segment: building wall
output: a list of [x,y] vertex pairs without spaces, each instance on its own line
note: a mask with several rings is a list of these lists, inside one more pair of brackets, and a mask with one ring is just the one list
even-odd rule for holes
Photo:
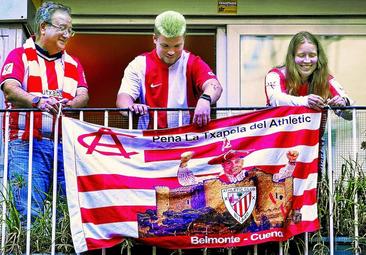
[[[186,15],[202,16],[209,15],[218,15],[218,0],[174,0],[157,0],[155,1],[147,0],[125,1],[117,0],[102,1],[96,0],[58,0],[61,2],[72,7],[74,14],[89,14],[132,15],[154,15],[168,9],[173,9],[181,12]],[[366,1],[360,0],[351,0],[347,1],[341,0],[310,0],[306,1],[292,0],[260,0],[237,0],[237,15],[328,15],[362,15],[366,14]]]
[[[78,34],[69,45],[69,50],[78,57],[84,48],[88,48],[87,43],[79,44],[77,39],[82,37],[78,35],[107,34],[138,34],[151,35],[152,31],[153,21],[156,15],[164,10],[173,9],[182,13],[187,17],[188,31],[199,32],[214,31],[218,28],[223,28],[225,32],[228,25],[250,25],[266,27],[273,25],[281,26],[290,24],[295,26],[300,25],[332,25],[335,34],[340,25],[349,25],[365,27],[366,23],[366,0],[352,0],[348,1],[340,0],[315,0],[305,1],[291,0],[263,1],[251,0],[237,0],[237,14],[218,14],[218,3],[222,0],[202,0],[198,1],[186,0],[169,1],[163,0],[152,1],[148,0],[127,1],[115,0],[104,1],[94,0],[58,0],[71,7],[73,12],[73,24]],[[330,49],[328,53],[331,71],[345,88],[351,98],[359,105],[366,105],[366,91],[360,90],[362,67],[366,59],[366,51],[363,50],[366,36],[362,36],[358,41],[353,40],[349,42],[345,40]],[[217,106],[263,106],[265,102],[263,83],[264,76],[269,67],[257,70],[255,77],[260,76],[257,82],[244,83],[243,81],[231,82],[229,78],[236,74],[230,68],[222,67],[221,62],[214,54],[209,55],[218,62],[209,64],[215,70],[224,86],[224,93]],[[106,97],[107,103],[102,102],[100,98],[95,101],[91,101],[91,106],[108,107],[113,107],[115,96],[121,76],[126,64],[115,66],[118,70],[112,72],[116,78],[111,82],[104,79],[102,83],[111,87],[111,96]],[[205,47],[208,52],[214,52],[218,55],[225,52],[225,47],[214,43],[213,48]],[[233,99],[224,94],[229,91],[233,91],[236,95],[240,92],[240,103],[233,103]],[[93,75],[95,68],[88,69],[88,61],[79,56],[86,67],[87,78]],[[227,61],[232,61],[232,49],[228,46],[226,50],[228,57]],[[136,45],[124,45],[120,48],[129,52],[134,50],[125,49]],[[230,84],[239,83],[241,89],[230,88]],[[260,90],[262,95],[256,97],[250,96]],[[89,79],[91,84],[91,93],[96,86],[92,83],[95,81]],[[196,49],[191,51],[199,55],[203,52]],[[33,0],[34,4],[39,6],[41,0]],[[358,36],[353,31],[349,34]],[[278,66],[282,61],[273,64]],[[203,56],[204,60],[208,61],[207,57]],[[149,43],[146,48],[153,46]],[[268,59],[267,64],[273,63]]]

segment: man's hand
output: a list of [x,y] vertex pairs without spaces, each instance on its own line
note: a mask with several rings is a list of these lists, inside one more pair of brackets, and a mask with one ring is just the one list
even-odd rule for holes
[[59,110],[60,103],[56,98],[52,97],[48,98],[41,98],[37,106],[37,108],[41,110],[42,111],[47,112],[53,114],[57,114]]
[[75,97],[74,98],[69,100],[65,98],[64,98],[59,102],[62,103],[63,107],[68,108],[79,108],[86,107],[89,100],[89,98],[88,89],[84,87],[81,87],[77,88]]
[[128,107],[130,111],[138,115],[143,115],[148,114],[148,111],[149,107],[147,105],[143,104],[137,104],[135,103],[133,104]]
[[210,120],[210,114],[211,110],[210,106],[211,104],[215,104],[220,97],[222,92],[222,88],[220,83],[215,79],[214,78],[206,81],[202,86],[203,93],[201,94],[209,96],[210,100],[208,100],[204,98],[200,98],[197,103],[195,110],[193,119],[193,123],[200,127],[204,126],[208,124]]
[[208,124],[210,120],[210,113],[211,109],[210,107],[210,103],[208,100],[201,98],[200,98],[197,103],[195,110],[193,119],[193,123],[199,126],[200,127],[204,126]]

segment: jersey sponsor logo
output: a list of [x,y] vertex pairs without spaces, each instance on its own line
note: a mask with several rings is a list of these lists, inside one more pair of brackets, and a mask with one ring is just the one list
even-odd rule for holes
[[49,97],[55,97],[62,98],[62,90],[58,89],[54,90],[45,89],[47,90],[43,90],[43,95]]
[[162,83],[155,84],[153,83],[149,86],[152,88],[158,87],[162,85]]
[[13,63],[9,63],[5,65],[3,70],[2,75],[4,75],[4,76],[8,74],[11,74],[13,70]]

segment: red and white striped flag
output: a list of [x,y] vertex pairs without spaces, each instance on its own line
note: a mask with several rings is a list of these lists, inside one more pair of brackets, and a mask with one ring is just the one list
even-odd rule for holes
[[278,107],[210,121],[208,127],[200,128],[191,125],[173,129],[155,130],[128,130],[104,127],[65,117],[62,122],[64,158],[68,202],[73,240],[76,252],[110,247],[121,242],[126,237],[138,238],[145,243],[173,249],[181,248],[226,247],[250,245],[271,241],[282,241],[300,233],[314,231],[319,228],[316,197],[321,113],[305,107]]

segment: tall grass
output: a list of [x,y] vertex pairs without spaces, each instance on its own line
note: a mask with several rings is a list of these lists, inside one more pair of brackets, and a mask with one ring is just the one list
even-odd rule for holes
[[[333,198],[334,204],[333,209],[334,231],[335,237],[347,237],[353,243],[352,248],[353,252],[357,251],[365,251],[366,247],[366,176],[363,170],[362,164],[359,159],[354,160],[350,158],[344,158],[344,163],[342,164],[340,176],[333,181]],[[318,214],[321,226],[320,230],[312,235],[311,239],[314,244],[313,253],[317,255],[329,254],[328,242],[329,230],[329,184],[329,179],[326,171],[325,174],[318,183]],[[358,225],[359,236],[356,236],[355,229],[355,225]],[[358,216],[357,221],[355,215],[356,211]]]
[[[1,204],[6,206],[7,210],[5,222],[3,219],[0,220],[1,224],[6,224],[5,247],[0,251],[4,254],[13,254],[15,255],[24,253],[26,249],[26,224],[19,213],[16,209],[11,191],[8,191],[4,195],[0,190],[1,196]],[[32,222],[30,232],[31,253],[50,253],[52,245],[51,243],[52,223],[52,196],[48,195],[46,199],[43,212]],[[70,224],[67,206],[65,199],[60,198],[58,201],[57,206],[56,239],[55,243],[56,252],[67,254],[74,252],[70,229]]]

